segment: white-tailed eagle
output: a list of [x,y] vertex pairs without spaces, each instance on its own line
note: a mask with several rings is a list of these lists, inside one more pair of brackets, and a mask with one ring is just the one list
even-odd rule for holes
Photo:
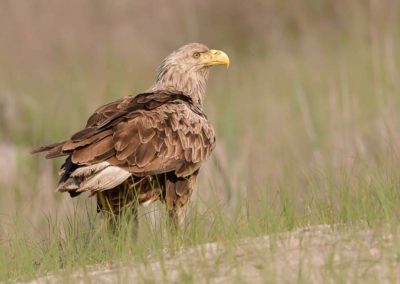
[[134,96],[129,96],[102,106],[95,111],[88,120],[85,128],[74,134],[69,140],[41,147],[32,152],[47,152],[46,158],[67,156],[60,172],[61,176],[57,190],[61,192],[67,192],[73,197],[87,191],[97,196],[98,211],[108,212],[118,217],[123,208],[130,208],[137,221],[137,205],[150,203],[157,200],[165,202],[170,216],[175,224],[183,217],[184,207],[191,195],[200,168],[210,155],[215,147],[215,133],[203,110],[203,101],[210,67],[216,65],[229,65],[229,58],[224,52],[209,48],[202,44],[190,43],[173,52],[163,60],[158,70],[155,84],[145,92]]

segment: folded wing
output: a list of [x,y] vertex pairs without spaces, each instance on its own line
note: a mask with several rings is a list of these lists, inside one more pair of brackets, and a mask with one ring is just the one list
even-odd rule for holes
[[63,167],[59,190],[73,190],[77,192],[87,190],[102,190],[113,187],[122,182],[131,175],[139,177],[164,173],[173,171],[178,177],[187,176],[198,170],[202,162],[208,157],[215,146],[215,138],[213,129],[200,109],[191,102],[190,98],[183,95],[163,92],[143,94],[134,97],[130,97],[102,106],[90,117],[85,128],[72,136],[70,140],[39,148],[36,152],[48,151],[47,157],[51,158],[65,155],[69,156]]

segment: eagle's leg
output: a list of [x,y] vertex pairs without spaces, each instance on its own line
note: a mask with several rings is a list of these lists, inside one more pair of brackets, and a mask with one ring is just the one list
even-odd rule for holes
[[167,177],[165,195],[165,201],[168,213],[169,223],[172,228],[176,230],[183,226],[186,214],[187,204],[193,191],[194,186],[196,178],[198,171],[190,176],[186,177],[179,177],[179,178],[174,175]]
[[172,229],[177,230],[182,227],[184,223],[186,210],[186,206],[182,206],[184,207],[174,207],[170,209],[168,209],[168,218],[169,216],[168,223],[169,225]]
[[97,193],[97,206],[98,210],[107,216],[110,227],[115,235],[123,230],[129,229],[132,237],[135,241],[137,237],[138,231],[138,204],[135,193],[133,188],[130,188],[128,184],[124,183],[115,188]]

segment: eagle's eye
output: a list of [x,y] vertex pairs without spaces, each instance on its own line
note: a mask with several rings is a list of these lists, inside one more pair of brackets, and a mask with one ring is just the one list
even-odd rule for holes
[[194,52],[193,55],[193,57],[197,59],[198,58],[200,57],[200,53],[198,52]]

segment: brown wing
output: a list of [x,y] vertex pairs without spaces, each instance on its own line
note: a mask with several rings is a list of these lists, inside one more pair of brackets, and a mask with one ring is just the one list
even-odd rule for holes
[[215,147],[215,139],[213,129],[199,108],[193,105],[188,97],[181,94],[158,93],[140,95],[134,98],[130,97],[101,107],[89,119],[86,128],[72,136],[71,139],[61,144],[54,144],[58,149],[41,148],[49,151],[49,155],[53,151],[52,156],[71,155],[73,164],[82,165],[91,165],[103,162],[108,162],[113,165],[126,169],[135,175],[141,176],[157,174],[171,171],[175,171],[177,176],[186,176],[197,170]]
[[78,164],[94,164],[106,161],[114,165],[121,167],[138,176],[158,174],[175,170],[177,176],[186,176],[197,170],[202,162],[208,157],[214,147],[214,133],[210,125],[205,118],[193,113],[189,107],[181,103],[165,104],[153,110],[139,111],[126,115],[119,121],[112,125],[112,129],[107,129],[87,138],[77,141],[64,144],[63,151],[72,151],[72,162]]

